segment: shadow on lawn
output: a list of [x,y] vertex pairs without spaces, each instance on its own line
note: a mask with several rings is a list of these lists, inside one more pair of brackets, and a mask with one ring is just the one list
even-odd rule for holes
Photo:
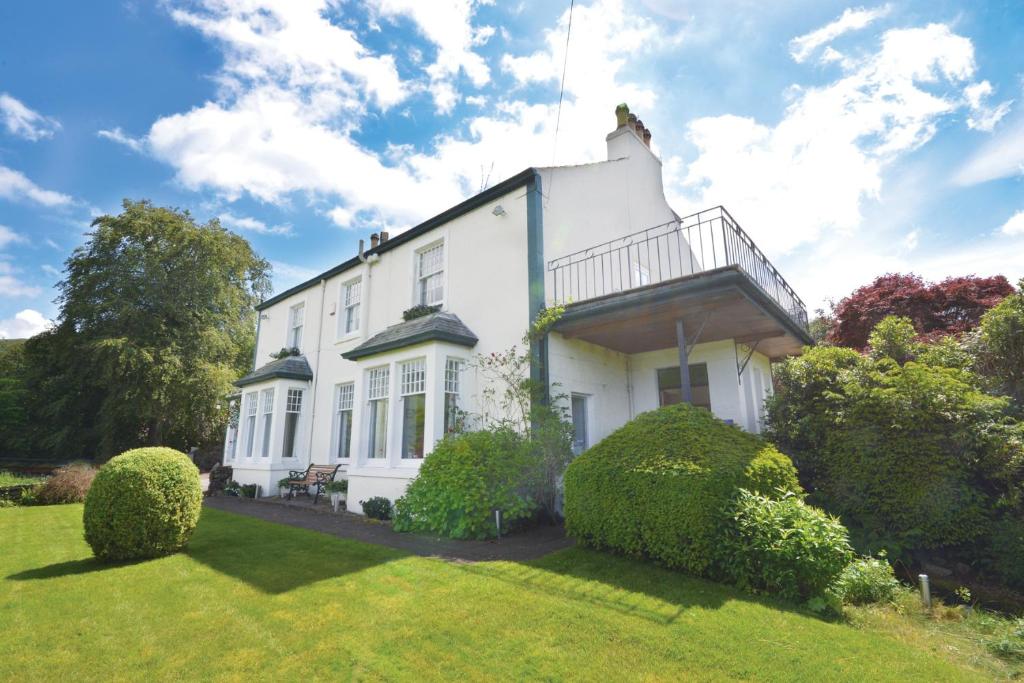
[[61,562],[16,573],[8,576],[7,579],[18,581],[37,580],[84,574],[136,565],[149,560],[140,560],[132,562],[106,563],[91,557],[83,559]]
[[464,571],[508,582],[526,589],[573,601],[580,601],[665,625],[673,624],[690,609],[717,609],[732,601],[752,602],[773,609],[801,614],[813,619],[818,618],[795,605],[741,592],[736,588],[660,567],[651,563],[579,547],[555,553],[528,563],[491,563],[463,566]]
[[326,537],[320,533],[205,508],[199,526],[185,551],[189,557],[215,570],[244,582],[263,593],[278,594],[321,581],[357,572],[388,562],[407,557],[406,553],[388,548]]

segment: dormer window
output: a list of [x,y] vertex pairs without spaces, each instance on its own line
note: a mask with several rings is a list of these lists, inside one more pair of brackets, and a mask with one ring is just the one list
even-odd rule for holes
[[444,297],[444,243],[440,242],[417,252],[416,257],[417,283],[416,304],[429,306],[442,304]]
[[291,307],[289,315],[288,348],[301,348],[304,317],[304,303],[300,303]]

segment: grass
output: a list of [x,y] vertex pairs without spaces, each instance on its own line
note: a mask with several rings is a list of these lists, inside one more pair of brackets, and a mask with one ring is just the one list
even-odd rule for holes
[[358,680],[434,679],[799,680],[983,680],[1002,673],[996,663],[948,652],[939,640],[887,624],[855,625],[827,622],[768,600],[759,600],[722,586],[636,562],[575,548],[526,564],[502,562],[460,564],[406,555],[396,551],[207,509],[187,552],[163,559],[110,567],[94,561],[82,539],[80,505],[0,509],[0,653],[0,680],[250,680],[254,678]]
[[43,481],[45,477],[33,475],[28,475],[7,471],[0,470],[0,488],[12,486],[25,485],[38,483]]

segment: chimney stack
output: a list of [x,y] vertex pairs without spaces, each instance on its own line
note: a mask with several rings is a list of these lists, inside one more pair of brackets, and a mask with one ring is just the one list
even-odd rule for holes
[[608,160],[614,160],[630,156],[637,151],[636,144],[640,144],[650,151],[652,134],[642,121],[631,111],[626,103],[621,103],[615,107],[616,129],[605,137],[608,144]]
[[376,249],[379,243],[379,236],[376,232],[370,235],[370,246],[371,250]]

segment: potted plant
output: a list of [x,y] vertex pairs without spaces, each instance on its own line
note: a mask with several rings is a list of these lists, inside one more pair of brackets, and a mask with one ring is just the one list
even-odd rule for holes
[[289,491],[289,484],[291,480],[288,476],[278,481],[279,493],[280,498],[284,498],[288,495]]
[[326,484],[324,488],[325,492],[329,493],[332,506],[335,512],[337,512],[341,503],[345,502],[347,497],[348,481],[344,479],[337,481],[333,481]]

